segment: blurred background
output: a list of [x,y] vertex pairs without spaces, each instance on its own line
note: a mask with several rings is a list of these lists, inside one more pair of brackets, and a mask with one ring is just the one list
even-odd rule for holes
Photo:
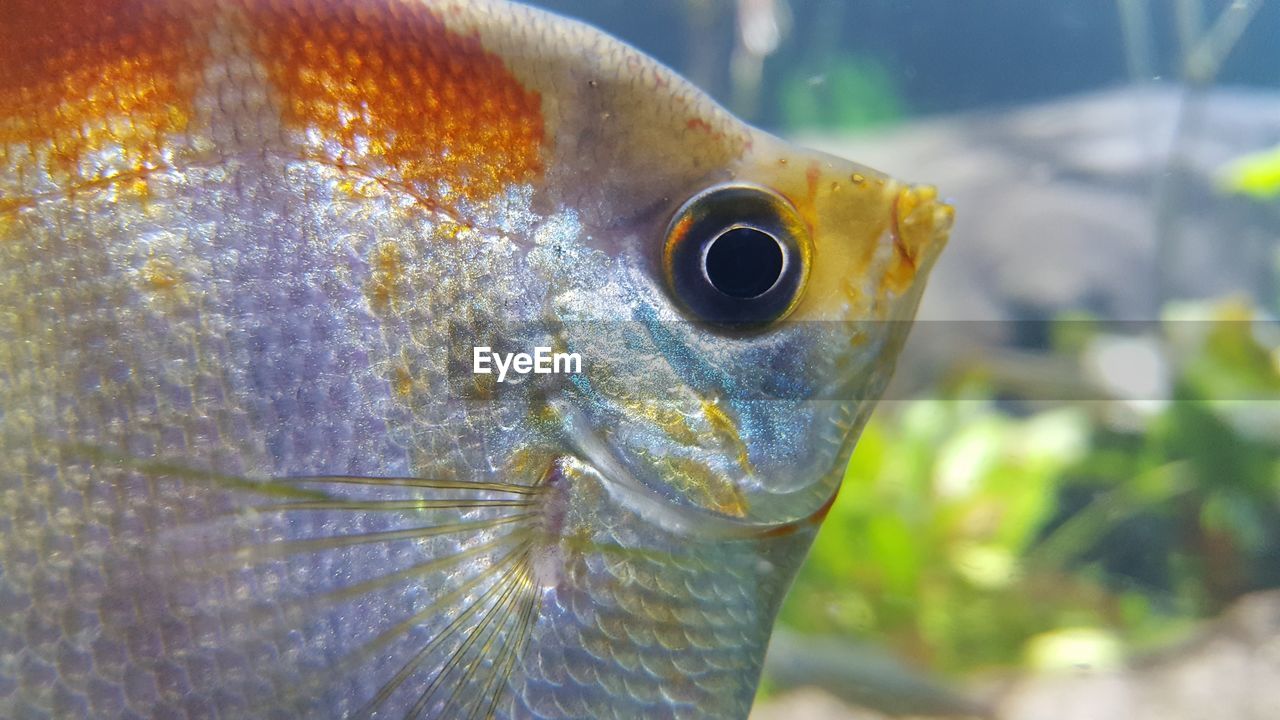
[[897,378],[858,446],[841,493],[782,612],[754,718],[987,717],[1005,719],[1280,719],[1280,312],[1280,1],[1248,0],[546,0],[535,4],[593,23],[668,63],[743,117],[769,130],[913,181],[934,183],[958,208],[951,244],[937,267]]

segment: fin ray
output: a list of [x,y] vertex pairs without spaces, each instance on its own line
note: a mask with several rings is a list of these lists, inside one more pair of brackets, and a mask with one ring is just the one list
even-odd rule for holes
[[[148,557],[154,571],[173,572],[175,583],[163,582],[196,611],[223,619],[227,641],[249,656],[266,658],[255,649],[295,647],[299,657],[330,657],[319,666],[312,662],[267,663],[238,681],[265,706],[306,714],[334,697],[358,717],[492,717],[526,648],[538,618],[540,596],[532,575],[532,558],[539,539],[546,485],[345,475],[280,476],[257,479],[188,466],[168,459],[136,458],[89,445],[59,444],[61,451],[153,481],[164,480],[220,498],[208,509],[161,531]],[[355,684],[332,682],[349,675]],[[351,617],[371,619],[352,624]]]

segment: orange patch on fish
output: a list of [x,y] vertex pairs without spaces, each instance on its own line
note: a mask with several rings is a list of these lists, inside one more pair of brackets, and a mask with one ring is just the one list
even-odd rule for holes
[[[739,156],[750,144],[750,137],[745,135],[740,136],[732,135],[734,129],[726,127],[721,121],[714,124],[704,117],[694,116],[686,120],[685,125],[687,130],[705,135],[708,141],[719,142],[729,141],[733,147],[732,151],[735,156]],[[664,78],[662,82],[654,82],[655,86],[664,87],[668,82]],[[687,102],[679,103],[687,109]],[[660,75],[655,77],[660,79]]]
[[542,146],[545,136],[540,94],[524,88],[498,56],[486,50],[476,35],[457,33],[423,4],[401,0],[368,0],[354,5],[302,0],[293,7],[277,4],[252,5],[249,18],[270,78],[279,93],[285,126],[302,133],[310,157],[375,178],[410,194],[432,209],[455,209],[459,200],[482,201],[500,194],[508,185],[531,182],[543,174]]
[[823,175],[822,168],[817,161],[811,161],[807,167],[804,175],[805,181],[805,192],[803,196],[795,195],[790,198],[804,222],[811,235],[818,226],[819,216],[817,207],[819,192],[819,184]]
[[703,132],[709,134],[713,134],[714,130],[710,124],[704,119],[695,117],[687,120],[686,125],[687,129]]
[[819,182],[822,176],[822,172],[817,162],[812,162],[806,172],[806,178],[808,190],[808,196],[811,203],[817,197],[818,186]]
[[39,192],[70,191],[129,180],[126,191],[145,194],[147,174],[163,166],[162,152],[173,136],[187,129],[202,54],[192,40],[192,7],[177,11],[172,5],[144,0],[104,0],[90,5],[72,0],[6,0],[0,15],[0,190],[5,199],[0,211],[10,211],[32,203],[26,199]]

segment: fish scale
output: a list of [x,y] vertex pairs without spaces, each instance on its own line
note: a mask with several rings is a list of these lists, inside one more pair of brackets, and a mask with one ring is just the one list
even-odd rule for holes
[[[740,123],[662,66],[587,26],[508,3],[434,0],[105,0],[91,8],[79,0],[0,0],[0,166],[0,717],[724,718],[748,714],[775,612],[835,492],[859,429],[884,385],[952,216],[934,194],[848,162],[798,149]],[[686,202],[743,189],[769,201],[805,278],[778,316],[730,329],[696,313],[696,300],[663,274]],[[581,353],[584,368],[572,376],[494,378],[469,372],[473,345],[546,347]]]

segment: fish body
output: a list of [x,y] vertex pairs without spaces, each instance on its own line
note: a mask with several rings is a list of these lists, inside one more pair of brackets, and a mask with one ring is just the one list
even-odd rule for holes
[[[888,376],[951,216],[928,188],[910,187],[867,168],[795,148],[737,121],[666,69],[609,37],[569,20],[508,3],[430,0],[0,0],[0,717],[334,717],[531,718],[744,717],[750,708],[775,612],[834,494],[858,432]],[[476,347],[513,352],[543,348],[580,357],[580,371],[503,377],[474,372]]]

